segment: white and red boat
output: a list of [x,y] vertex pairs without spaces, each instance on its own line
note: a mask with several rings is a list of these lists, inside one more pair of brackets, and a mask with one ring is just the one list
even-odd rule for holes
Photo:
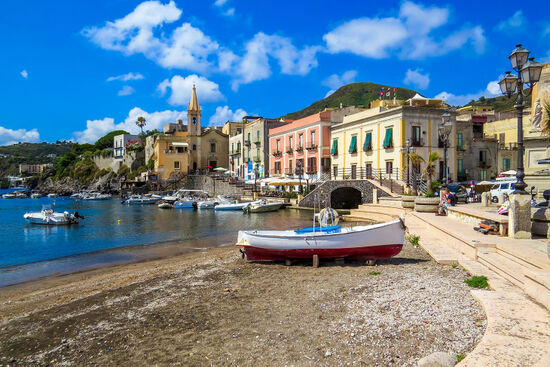
[[242,247],[248,260],[255,261],[280,261],[290,259],[312,258],[315,254],[320,258],[343,258],[363,260],[373,260],[392,257],[400,253],[403,247],[405,226],[402,218],[394,221],[366,226],[343,227],[339,226],[316,227],[306,228],[294,231],[290,230],[282,231],[239,231],[237,246]]

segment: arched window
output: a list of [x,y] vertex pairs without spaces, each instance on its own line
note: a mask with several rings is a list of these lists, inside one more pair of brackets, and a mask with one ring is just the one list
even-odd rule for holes
[[193,144],[192,148],[194,152],[196,149],[196,144]]
[[195,125],[196,125],[196,117],[193,117],[192,120],[192,124]]

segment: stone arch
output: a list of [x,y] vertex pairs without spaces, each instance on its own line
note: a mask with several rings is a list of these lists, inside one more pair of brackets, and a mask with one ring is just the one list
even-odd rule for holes
[[350,186],[345,186],[334,189],[330,194],[330,206],[335,209],[356,209],[362,202],[362,192],[358,189],[354,187]]

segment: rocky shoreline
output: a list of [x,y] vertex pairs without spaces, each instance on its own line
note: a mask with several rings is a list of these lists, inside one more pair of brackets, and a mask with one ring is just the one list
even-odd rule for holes
[[407,244],[398,256],[372,267],[357,263],[338,264],[324,261],[317,270],[306,262],[294,265],[249,263],[242,259],[235,248],[224,247],[166,259],[113,267],[0,289],[0,364],[103,365],[285,365],[308,366],[329,365],[414,366],[419,359],[434,352],[446,352],[454,356],[471,352],[485,331],[485,315],[463,281],[469,274],[461,268],[436,264],[422,249]]

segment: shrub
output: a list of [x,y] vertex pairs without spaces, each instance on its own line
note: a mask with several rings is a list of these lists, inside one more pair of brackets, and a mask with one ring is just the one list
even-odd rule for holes
[[153,159],[151,158],[150,158],[147,164],[147,169],[152,170],[154,170],[154,165],[155,163]]
[[457,363],[462,361],[466,356],[463,354],[458,354],[457,356],[456,354],[456,359]]
[[420,236],[414,235],[408,235],[407,234],[406,239],[413,247],[417,248],[419,245]]
[[432,182],[431,191],[435,192],[439,191],[439,190],[441,186],[442,185],[440,181],[436,180],[433,180]]
[[471,287],[476,288],[483,289],[488,287],[488,283],[487,278],[486,276],[473,276],[465,280],[465,283]]
[[428,198],[432,198],[436,196],[435,195],[434,191],[430,190],[428,190],[425,194],[424,196]]
[[119,169],[117,173],[119,177],[126,176],[130,171],[130,170],[128,166],[124,164],[122,164]]

